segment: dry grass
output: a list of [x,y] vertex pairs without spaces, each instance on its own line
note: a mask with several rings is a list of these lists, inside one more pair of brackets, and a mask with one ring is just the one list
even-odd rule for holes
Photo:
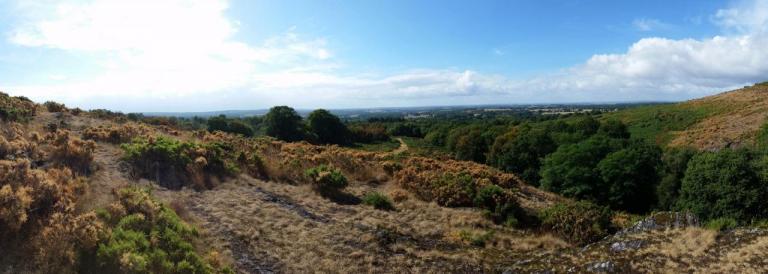
[[754,141],[756,133],[766,120],[765,114],[768,109],[768,86],[754,86],[703,98],[684,103],[692,108],[701,107],[716,108],[722,110],[682,131],[676,133],[669,145],[674,146],[690,146],[705,150],[715,149],[732,146],[740,146],[750,144]]
[[[450,271],[470,272],[491,270],[495,265],[483,262],[482,251],[470,243],[452,241],[447,235],[460,231],[494,232],[485,245],[503,252],[530,250],[535,248],[552,249],[563,248],[566,244],[550,236],[533,236],[514,230],[494,225],[477,210],[447,208],[413,199],[402,200],[396,204],[397,211],[383,211],[360,205],[342,205],[318,196],[308,187],[258,181],[245,176],[210,191],[200,193],[168,191],[158,195],[174,201],[180,196],[189,201],[190,213],[200,219],[200,223],[222,242],[241,241],[247,248],[235,252],[252,252],[256,259],[279,271],[290,272],[425,272],[432,273]],[[347,190],[353,195],[360,196],[371,191],[385,191],[363,183],[353,183]],[[227,255],[237,257],[237,253]]]
[[698,257],[703,256],[706,251],[715,243],[715,239],[717,232],[711,230],[700,228],[688,228],[680,230],[676,230],[669,232],[664,236],[669,237],[670,241],[660,243],[658,246],[653,246],[643,251],[643,253],[657,255],[661,254],[673,258],[678,258],[682,260],[687,259],[684,257]]
[[115,144],[119,144],[128,142],[134,138],[151,136],[154,130],[150,127],[142,124],[126,123],[127,124],[91,127],[85,129],[82,134],[84,139],[110,143]]

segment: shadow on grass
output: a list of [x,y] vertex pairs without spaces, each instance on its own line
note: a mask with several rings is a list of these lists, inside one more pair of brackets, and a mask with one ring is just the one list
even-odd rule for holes
[[361,199],[351,194],[345,192],[339,191],[323,191],[319,193],[323,197],[331,201],[340,205],[357,205],[362,203]]

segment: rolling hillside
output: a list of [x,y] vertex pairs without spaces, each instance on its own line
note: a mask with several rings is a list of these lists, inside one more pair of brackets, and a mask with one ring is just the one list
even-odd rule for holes
[[[644,219],[621,212],[609,213],[527,185],[516,176],[478,163],[411,156],[407,144],[392,152],[376,153],[341,147],[282,142],[267,138],[249,138],[218,132],[188,131],[127,121],[118,114],[73,111],[52,103],[45,106],[0,94],[0,107],[4,121],[0,122],[0,221],[0,273],[307,273],[414,272],[423,273],[660,272],[726,272],[768,269],[762,257],[768,250],[768,229],[742,228],[721,232],[700,228],[695,215],[676,213],[657,213]],[[635,121],[633,130],[658,130],[674,123],[637,128],[643,113],[677,113],[679,119],[716,104],[737,108],[738,99],[759,89],[753,88],[677,105],[617,113]],[[339,176],[347,178],[338,192],[327,192],[317,187]],[[708,112],[679,130],[689,129],[717,117]],[[748,112],[733,111],[733,116],[750,117]],[[376,202],[375,192],[388,202]]]
[[757,132],[765,122],[768,111],[768,84],[763,83],[757,85],[702,98],[675,104],[640,107],[607,114],[604,118],[621,120],[629,125],[630,132],[635,136],[652,140],[659,144],[676,147],[689,146],[702,150],[713,150],[726,147],[738,147],[742,145],[753,143]]

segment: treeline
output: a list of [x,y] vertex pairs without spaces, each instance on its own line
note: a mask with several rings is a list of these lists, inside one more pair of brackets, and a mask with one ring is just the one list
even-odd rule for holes
[[449,121],[374,121],[356,125],[362,127],[380,127],[389,134],[424,138],[427,143],[447,149],[455,158],[483,163],[517,175],[532,185],[572,198],[589,201],[615,209],[639,214],[663,210],[691,211],[705,220],[733,225],[762,223],[768,216],[768,206],[763,201],[768,198],[768,126],[762,129],[756,145],[739,148],[727,148],[717,151],[698,151],[688,148],[663,148],[646,140],[632,137],[624,123],[613,120],[601,120],[600,115],[573,115],[556,119],[523,119],[515,118],[465,122]]

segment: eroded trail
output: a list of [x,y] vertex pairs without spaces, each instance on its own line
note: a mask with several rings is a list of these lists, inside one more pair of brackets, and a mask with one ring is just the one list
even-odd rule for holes
[[[246,175],[223,183],[214,189],[201,192],[185,191],[161,191],[157,194],[167,200],[183,200],[189,214],[209,235],[215,241],[211,244],[227,251],[238,271],[245,273],[347,272],[412,271],[423,272],[438,271],[481,272],[485,269],[474,259],[476,249],[464,249],[454,243],[444,241],[445,226],[453,222],[474,222],[464,210],[444,209],[414,201],[405,203],[399,211],[383,211],[359,204],[339,204],[322,197],[307,187],[257,180]],[[363,192],[371,191],[370,186],[360,185],[349,188],[350,195],[361,196]]]
[[400,146],[396,149],[392,151],[393,154],[397,154],[402,153],[408,151],[409,148],[406,142],[401,138],[396,138],[396,139],[400,144]]

